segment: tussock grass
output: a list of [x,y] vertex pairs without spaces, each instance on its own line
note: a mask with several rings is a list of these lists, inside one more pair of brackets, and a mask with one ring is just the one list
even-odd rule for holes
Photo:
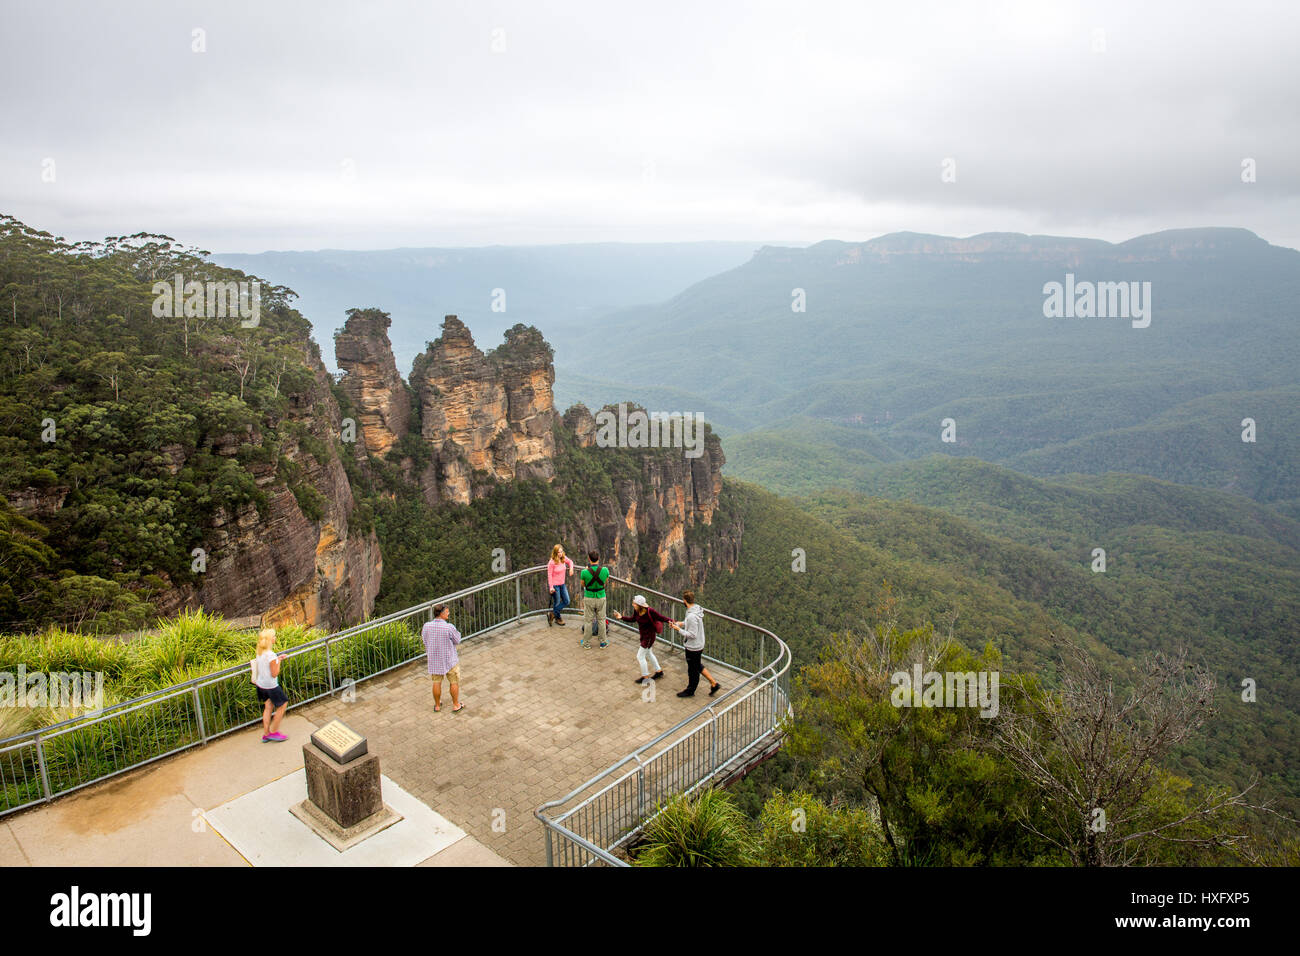
[[658,814],[645,829],[642,843],[634,860],[638,866],[667,867],[731,867],[751,865],[755,860],[756,849],[749,822],[738,806],[721,791],[710,788],[700,791],[692,798],[679,795],[662,804]]
[[[30,672],[104,673],[104,708],[248,662],[255,654],[257,632],[238,632],[222,616],[198,610],[158,624],[156,629],[129,642],[55,629],[32,634],[0,637],[0,671],[16,672],[19,662]],[[42,739],[51,790],[56,794],[200,740],[199,715],[208,736],[257,720],[262,712],[252,682],[239,674],[164,698],[96,722],[70,726]],[[330,646],[336,688],[348,677],[357,680],[416,657],[423,649],[418,633],[408,622],[394,622],[350,637]],[[43,792],[34,747],[0,754],[0,811],[42,798]],[[324,648],[293,655],[281,670],[281,683],[292,701],[303,701],[331,690]],[[0,741],[90,714],[86,708],[22,707],[0,707]],[[278,628],[276,650],[287,651],[323,637],[323,632],[294,624]]]

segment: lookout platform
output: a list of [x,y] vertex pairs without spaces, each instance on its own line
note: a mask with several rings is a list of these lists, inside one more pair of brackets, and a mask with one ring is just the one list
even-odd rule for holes
[[[615,626],[607,649],[579,647],[580,617],[574,616],[566,627],[548,627],[544,618],[528,617],[473,637],[460,646],[463,712],[453,713],[445,683],[442,712],[434,713],[427,667],[422,659],[356,685],[353,702],[336,694],[289,711],[281,730],[291,737],[287,744],[260,743],[260,724],[29,810],[0,819],[0,865],[247,865],[248,861],[203,821],[203,814],[303,768],[301,746],[316,728],[337,717],[367,737],[385,776],[467,834],[420,865],[545,865],[544,829],[533,813],[541,805],[577,787],[645,743],[682,722],[710,702],[704,680],[693,699],[675,696],[687,684],[683,652],[656,645],[665,674],[650,695],[636,683],[636,633]],[[745,678],[739,671],[709,662],[709,669],[727,691]]]

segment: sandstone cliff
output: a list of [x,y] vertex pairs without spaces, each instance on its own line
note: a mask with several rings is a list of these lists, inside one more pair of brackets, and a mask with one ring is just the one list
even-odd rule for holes
[[232,458],[255,447],[268,453],[245,464],[268,501],[262,513],[253,503],[233,510],[218,507],[203,543],[206,565],[196,585],[181,583],[167,591],[158,602],[164,616],[198,606],[233,618],[260,614],[263,625],[278,626],[290,623],[333,629],[361,620],[371,613],[382,577],[382,560],[376,532],[357,533],[349,526],[357,503],[338,452],[341,416],[330,389],[329,375],[313,349],[304,349],[302,359],[314,373],[309,387],[288,394],[289,411],[272,436],[255,433],[219,436],[209,443],[211,451]]
[[[1259,255],[1270,244],[1245,228],[1212,228],[1168,230],[1116,243],[1092,239],[1008,233],[986,233],[963,238],[907,232],[892,233],[859,244],[830,241],[814,245],[809,251],[832,255],[836,265],[853,265],[925,258],[967,262],[996,261],[1019,262],[1040,262],[1076,266],[1087,262],[1124,263],[1156,262],[1171,259],[1200,259],[1234,255]],[[790,261],[797,251],[765,246],[758,254],[773,261]]]
[[[600,502],[574,516],[572,540],[579,546],[598,546],[607,562],[619,576],[659,581],[661,589],[674,590],[686,586],[702,586],[710,570],[735,570],[743,528],[738,521],[716,521],[725,459],[719,438],[708,430],[700,457],[689,458],[681,448],[599,449],[599,453],[628,455],[636,462],[635,474],[615,482],[615,499]],[[562,424],[580,448],[596,448],[595,416],[581,403],[566,411]],[[613,412],[614,405],[603,410]]]

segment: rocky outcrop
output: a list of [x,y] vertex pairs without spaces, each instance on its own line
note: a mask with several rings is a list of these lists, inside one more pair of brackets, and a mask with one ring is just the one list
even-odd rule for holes
[[[578,557],[597,546],[616,573],[672,587],[701,586],[711,569],[735,569],[742,528],[717,521],[724,459],[719,439],[705,428],[696,447],[598,448],[596,415],[580,404],[560,418],[555,411],[553,351],[538,330],[518,324],[506,333],[504,344],[485,354],[476,346],[468,328],[455,316],[446,316],[440,337],[415,361],[409,385],[417,398],[419,422],[411,421],[429,451],[428,462],[418,474],[406,458],[401,471],[431,507],[450,502],[465,504],[491,494],[500,483],[532,479],[555,483],[557,455],[583,453],[625,457],[619,468],[595,470],[619,475],[607,492],[589,497],[562,518],[563,538]],[[389,369],[392,351],[375,318],[363,325],[355,313],[335,343],[350,351],[344,384],[362,368],[355,355],[364,354],[367,369]],[[358,389],[354,404],[386,422],[391,421],[378,400],[367,403],[366,394],[379,395],[381,389]],[[385,393],[396,391],[384,372]],[[625,403],[623,413],[639,410]]]
[[337,364],[345,372],[340,385],[356,410],[366,452],[382,458],[408,432],[411,418],[411,404],[405,383],[398,372],[387,332],[391,322],[390,315],[376,309],[358,310],[349,310],[346,325],[335,334],[335,349]]
[[507,424],[514,438],[516,451],[516,477],[536,477],[549,481],[554,475],[555,436],[554,428],[557,418],[552,387],[555,379],[552,350],[537,329],[519,324],[506,332],[506,342],[487,355],[489,363],[499,370],[505,391],[507,403]]
[[[600,449],[599,453],[625,455],[635,460],[635,473],[614,483],[614,497],[594,502],[591,507],[574,518],[570,540],[583,551],[596,546],[617,575],[657,581],[666,589],[703,585],[710,570],[732,571],[737,565],[742,527],[737,523],[715,522],[722,488],[722,469],[725,459],[719,438],[706,428],[701,455],[689,458],[683,448]],[[596,418],[583,404],[567,410],[562,423],[580,448],[598,448]],[[615,405],[601,410],[617,415]],[[629,412],[638,406],[626,405]]]
[[464,504],[487,493],[496,482],[534,476],[548,481],[553,475],[555,413],[551,387],[555,378],[550,349],[536,330],[518,326],[509,331],[505,345],[486,356],[475,345],[471,333],[456,316],[446,316],[442,334],[415,363],[411,381],[421,400],[421,435],[435,455],[422,480],[427,501],[452,501]]
[[595,443],[596,426],[594,417],[584,404],[579,403],[566,411],[563,417],[563,425],[574,437],[577,444],[581,447],[592,447]]
[[51,517],[61,509],[70,490],[70,486],[54,485],[41,487],[31,486],[4,494],[7,502],[17,513],[28,518],[39,519]]

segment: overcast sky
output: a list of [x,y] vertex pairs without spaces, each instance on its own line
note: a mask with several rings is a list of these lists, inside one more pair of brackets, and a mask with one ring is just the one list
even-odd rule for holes
[[[213,251],[621,241],[867,239],[896,229],[959,235],[998,231],[1083,235],[1116,241],[1165,228],[1211,225],[1243,226],[1278,244],[1300,247],[1300,2],[889,2],[520,2],[84,2],[0,0],[0,211],[73,240],[156,231]],[[1242,161],[1254,159],[1257,182],[1242,183]],[[947,158],[956,181],[942,181]]]

